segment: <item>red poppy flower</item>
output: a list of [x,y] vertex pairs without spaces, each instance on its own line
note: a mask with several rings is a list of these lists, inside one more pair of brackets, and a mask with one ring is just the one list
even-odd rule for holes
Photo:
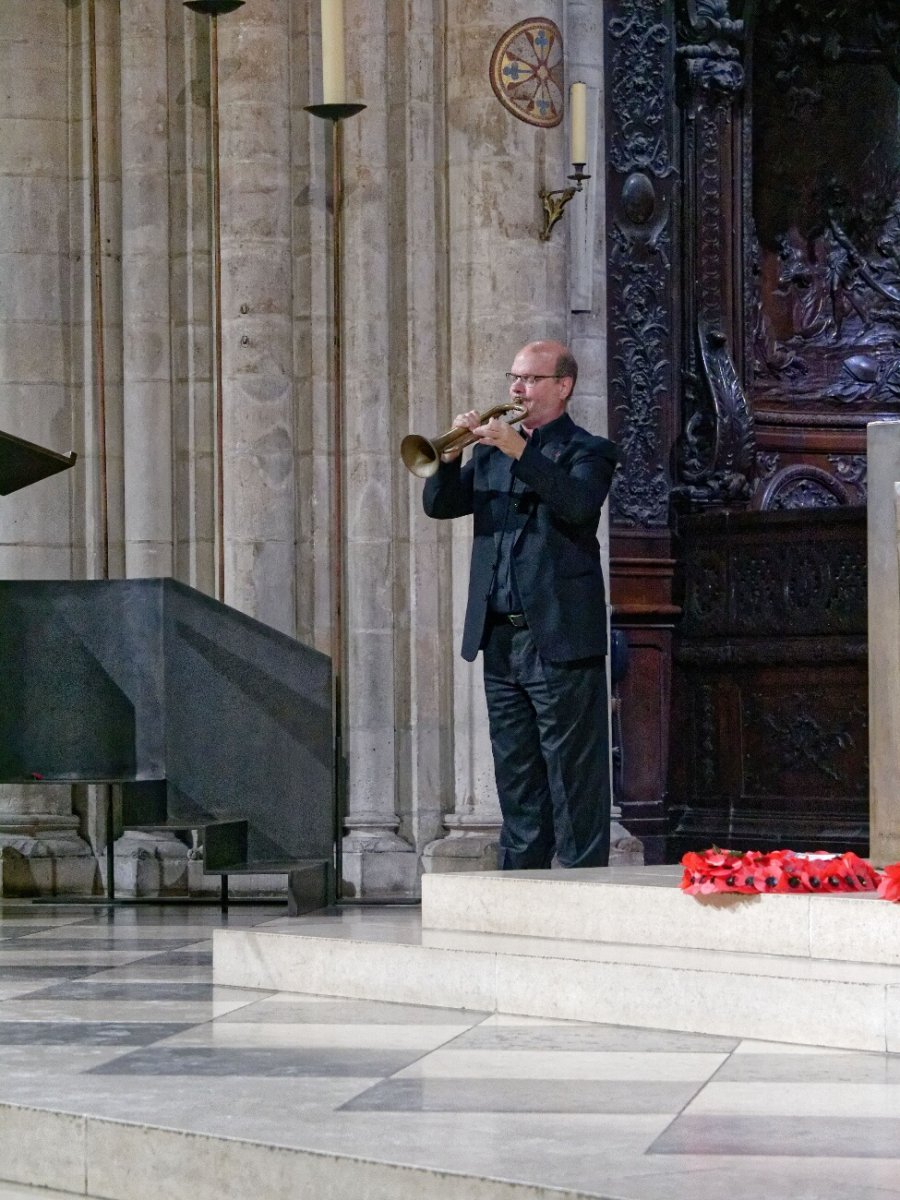
[[753,865],[747,861],[748,857],[731,851],[715,847],[703,852],[687,852],[682,858],[682,863],[685,868],[680,887],[690,894],[706,895],[736,892],[741,893],[755,892],[753,877]]
[[781,861],[776,860],[763,864],[757,864],[754,874],[754,886],[758,892],[785,893],[797,889],[799,882],[799,878],[792,875]]
[[702,854],[690,851],[683,855],[681,862],[684,867],[686,872],[704,872],[706,869],[706,861]]
[[880,877],[878,873],[867,860],[862,859],[852,852],[847,852],[842,857],[842,861],[846,864],[848,871],[848,878],[852,877],[857,890],[876,890]]
[[685,868],[681,883],[682,889],[692,894],[707,895],[735,890],[736,881],[735,870],[740,862],[740,856],[728,851],[715,847],[701,853],[687,852],[682,858],[682,863]]
[[877,891],[878,896],[892,902],[900,902],[900,862],[885,867],[880,879]]
[[820,861],[812,860],[801,861],[799,874],[805,891],[816,893],[826,890],[823,886],[823,865]]

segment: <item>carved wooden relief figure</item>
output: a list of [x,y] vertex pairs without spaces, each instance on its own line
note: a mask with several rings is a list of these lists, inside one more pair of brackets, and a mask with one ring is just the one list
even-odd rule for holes
[[752,210],[747,228],[751,283],[747,293],[747,333],[751,343],[749,383],[761,448],[768,456],[756,484],[755,505],[763,508],[828,507],[865,500],[864,433],[868,420],[900,415],[900,8],[891,0],[847,0],[822,6],[812,0],[760,0],[752,21]]

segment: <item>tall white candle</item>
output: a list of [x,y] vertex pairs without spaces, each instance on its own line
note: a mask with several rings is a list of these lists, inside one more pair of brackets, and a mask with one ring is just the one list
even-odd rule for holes
[[586,84],[579,82],[571,84],[569,97],[570,117],[571,163],[586,164],[587,160],[586,108],[587,92]]
[[321,0],[322,58],[323,103],[343,103],[346,99],[343,0]]

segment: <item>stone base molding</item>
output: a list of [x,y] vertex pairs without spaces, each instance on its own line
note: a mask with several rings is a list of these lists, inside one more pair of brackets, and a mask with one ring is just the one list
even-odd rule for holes
[[[422,854],[422,873],[437,873],[496,870],[500,827],[499,823],[477,822],[455,814],[444,819],[449,834],[428,844]],[[627,831],[614,814],[611,824],[610,866],[644,865],[644,848],[642,842]]]
[[645,861],[643,843],[629,832],[614,816],[611,823],[611,836],[609,866],[638,865],[643,866]]
[[[129,898],[179,896],[187,898],[189,891],[189,862],[190,848],[173,833],[157,832],[126,831],[114,844],[114,879],[116,896]],[[100,870],[104,888],[106,887],[106,856],[101,859]]]
[[46,824],[33,817],[5,814],[0,830],[0,897],[26,897],[64,895],[90,896],[99,886],[98,863],[89,845],[77,833],[78,819],[61,817],[47,819]]
[[398,835],[399,819],[390,820],[381,815],[373,815],[369,820],[363,815],[355,814],[342,843],[342,873],[341,893],[346,898],[363,898],[367,899],[409,897],[417,894],[419,871],[418,856],[412,846]]
[[499,821],[456,813],[447,815],[444,821],[448,834],[428,844],[423,850],[422,859],[423,873],[436,873],[496,870],[500,828]]

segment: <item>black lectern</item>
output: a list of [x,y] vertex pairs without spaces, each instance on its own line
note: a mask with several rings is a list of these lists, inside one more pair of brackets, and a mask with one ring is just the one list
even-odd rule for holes
[[[221,875],[223,907],[227,906],[229,874],[287,873],[290,911],[322,906],[333,899],[333,864],[336,827],[330,658],[172,578],[161,579],[0,581],[0,783],[96,782],[122,786],[122,823],[128,829],[201,831],[207,872]],[[0,431],[0,496],[73,466],[76,454],[61,455]],[[114,899],[113,840],[108,845],[107,897]]]
[[5,496],[13,492],[73,466],[77,457],[76,453],[61,454],[0,430],[0,495]]

